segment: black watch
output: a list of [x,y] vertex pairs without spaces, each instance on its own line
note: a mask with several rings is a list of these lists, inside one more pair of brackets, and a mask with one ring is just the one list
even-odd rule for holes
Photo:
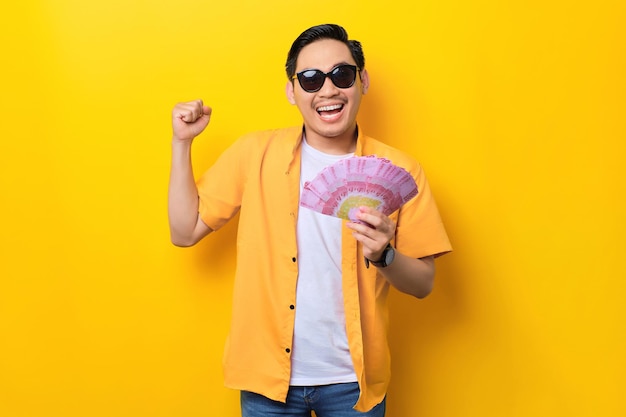
[[368,268],[370,263],[379,268],[384,268],[388,266],[393,262],[395,255],[395,249],[389,243],[383,251],[381,258],[377,261],[373,261],[365,258],[366,265]]

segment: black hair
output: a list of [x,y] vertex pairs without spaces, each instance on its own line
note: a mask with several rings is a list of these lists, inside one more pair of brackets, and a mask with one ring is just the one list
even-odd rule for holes
[[324,39],[331,39],[339,41],[345,44],[349,49],[354,59],[359,70],[364,70],[365,60],[361,44],[358,40],[349,40],[346,30],[341,26],[334,24],[324,24],[322,25],[314,26],[301,33],[293,43],[287,57],[286,65],[285,66],[288,79],[291,81],[295,74],[297,59],[301,50],[306,46],[316,41]]

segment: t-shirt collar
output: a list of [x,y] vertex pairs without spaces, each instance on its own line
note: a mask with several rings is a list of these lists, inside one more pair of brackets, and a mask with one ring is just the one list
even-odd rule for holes
[[[357,128],[357,140],[354,153],[354,156],[362,156],[362,152],[363,142],[364,137],[361,130],[357,124],[356,130]],[[301,146],[304,136],[304,124],[299,135],[296,137],[294,147],[293,145],[292,151],[293,157],[298,152]]]

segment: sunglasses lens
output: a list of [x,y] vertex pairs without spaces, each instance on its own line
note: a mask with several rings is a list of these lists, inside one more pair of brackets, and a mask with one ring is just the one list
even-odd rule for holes
[[331,74],[331,79],[335,85],[339,88],[347,88],[351,87],[354,83],[356,78],[356,68],[353,66],[347,65],[343,65],[334,69]]
[[321,71],[317,70],[309,70],[298,74],[298,78],[301,86],[305,91],[309,92],[313,92],[319,90],[322,86],[325,80],[325,75]]

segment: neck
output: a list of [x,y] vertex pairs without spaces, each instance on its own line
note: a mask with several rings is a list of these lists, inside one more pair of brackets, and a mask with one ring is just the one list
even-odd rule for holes
[[324,153],[332,155],[342,155],[355,152],[358,132],[356,126],[351,130],[341,135],[333,137],[326,137],[310,131],[305,128],[305,134],[307,142],[310,146]]

